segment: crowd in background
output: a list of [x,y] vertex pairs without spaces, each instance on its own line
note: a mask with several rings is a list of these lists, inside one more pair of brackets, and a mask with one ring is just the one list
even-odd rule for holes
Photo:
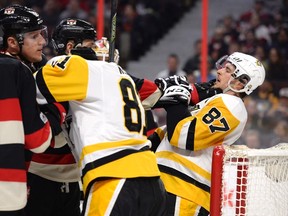
[[[288,0],[276,1],[271,1],[255,0],[253,7],[248,11],[244,11],[237,19],[232,15],[227,15],[220,19],[209,42],[208,47],[209,58],[207,63],[208,73],[208,81],[216,77],[216,70],[214,65],[218,59],[225,55],[238,51],[252,55],[259,59],[264,65],[266,69],[266,79],[263,85],[250,95],[244,99],[245,104],[248,112],[248,122],[242,135],[236,144],[245,144],[252,148],[266,148],[282,142],[288,142]],[[188,58],[181,70],[179,60],[176,53],[168,55],[166,74],[172,75],[174,74],[181,75],[184,70],[191,83],[201,81],[200,62],[201,64],[201,39],[197,39],[193,46],[193,55]],[[165,111],[161,110],[155,110],[154,113],[160,125],[165,124]],[[172,65],[170,58],[174,58]],[[159,75],[164,72],[160,71]]]
[[[266,81],[258,90],[244,100],[248,111],[248,122],[243,134],[237,143],[246,145],[256,148],[264,148],[272,146],[280,142],[288,142],[288,0],[271,1],[255,0],[252,9],[244,12],[236,18],[231,14],[220,19],[208,44],[209,52],[208,68],[210,68],[208,75],[209,79],[215,78],[214,64],[220,57],[238,51],[255,56],[263,63],[266,69]],[[194,6],[196,0],[183,0],[179,1],[171,0],[120,0],[118,9],[117,26],[117,38],[116,45],[120,52],[120,63],[124,68],[129,60],[137,60],[171,28],[175,25],[187,10]],[[2,0],[0,4],[1,8],[12,3],[17,3],[34,8],[43,18],[50,34],[61,19],[71,17],[79,18],[89,21],[96,27],[96,15],[97,7],[96,0]],[[200,81],[200,65],[201,39],[194,42],[193,54],[184,64],[183,70],[191,82]],[[105,1],[105,31],[104,35],[108,35],[110,15],[110,1]],[[48,58],[54,56],[52,47],[47,46],[44,51]],[[160,126],[162,118],[158,116]]]
[[[170,29],[176,24],[186,11],[190,9],[199,0],[181,0],[177,1],[173,0],[118,0],[117,19],[116,47],[119,49],[121,58],[119,63],[125,68],[128,60],[137,60]],[[27,6],[32,8],[38,12],[44,20],[44,24],[48,26],[48,31],[50,35],[57,24],[62,20],[69,17],[83,19],[89,21],[93,26],[97,26],[97,0],[2,0],[0,3],[0,7],[2,7],[15,3]],[[105,24],[104,35],[109,37],[110,9],[110,0],[105,0],[104,13],[104,22]],[[45,54],[49,57],[54,55],[51,45],[45,48]]]

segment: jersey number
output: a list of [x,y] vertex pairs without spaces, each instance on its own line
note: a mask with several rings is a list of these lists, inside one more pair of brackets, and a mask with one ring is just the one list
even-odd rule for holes
[[[229,130],[230,128],[225,118],[224,117],[220,118],[221,117],[221,113],[218,109],[214,108],[211,108],[207,114],[203,116],[202,120],[205,124],[209,124],[210,131],[213,133],[216,131],[224,131],[224,132]],[[215,120],[220,120],[218,121],[222,124],[221,126],[217,126],[212,124]]]
[[58,61],[54,63],[52,63],[52,66],[55,67],[56,66],[62,69],[63,71],[65,69],[66,65],[66,64],[71,57],[72,56],[66,56],[64,59],[58,62]]
[[125,103],[124,107],[125,125],[128,130],[132,132],[140,132],[142,128],[142,124],[141,113],[135,90],[132,84],[129,80],[123,78],[120,82],[120,86],[122,94],[123,100]]

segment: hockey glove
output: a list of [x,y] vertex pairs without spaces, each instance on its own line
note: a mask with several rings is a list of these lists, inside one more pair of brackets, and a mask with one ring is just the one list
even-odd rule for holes
[[205,99],[213,96],[217,94],[222,93],[222,90],[217,88],[213,88],[213,86],[216,80],[214,79],[208,82],[198,83],[196,83],[192,84],[191,100],[190,105],[194,105],[201,101]]
[[173,75],[175,76],[170,76],[166,78],[158,78],[154,81],[155,83],[162,92],[164,93],[166,89],[170,87],[171,86],[181,86],[185,88],[189,91],[191,91],[191,87],[188,81],[187,80],[186,76],[181,76]]
[[184,76],[179,76],[176,75],[165,78],[158,78],[154,81],[155,83],[162,92],[162,96],[153,108],[162,107],[163,107],[170,104],[174,104],[183,103],[187,105],[189,104],[191,95],[190,96],[191,88],[191,87],[187,80],[188,79]]
[[55,136],[59,134],[62,131],[61,124],[64,122],[65,118],[68,108],[68,103],[64,103],[55,103],[51,104],[39,105],[40,109],[41,112],[44,113],[48,120],[50,124],[52,131],[53,136]]
[[153,108],[161,107],[165,107],[167,105],[183,103],[183,104],[188,105],[190,102],[191,95],[189,90],[181,86],[173,85],[175,86],[171,86],[166,89],[161,97],[158,101]]

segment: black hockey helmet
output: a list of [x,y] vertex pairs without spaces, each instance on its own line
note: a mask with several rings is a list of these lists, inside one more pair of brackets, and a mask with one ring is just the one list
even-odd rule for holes
[[54,31],[52,35],[52,43],[54,47],[58,54],[65,54],[66,47],[67,43],[70,39],[74,41],[76,45],[81,44],[83,40],[88,39],[96,40],[96,32],[93,26],[89,23],[83,20],[79,19],[68,18],[63,20],[57,26]]
[[[25,6],[14,4],[9,6],[8,6],[0,10],[0,47],[5,46],[5,40],[8,36],[15,35],[17,40],[20,45],[23,44],[23,40],[24,38],[23,34],[27,32],[35,31],[40,29],[45,30],[47,35],[47,27],[43,24],[43,20],[39,15],[37,12],[32,9]],[[48,42],[46,37],[45,40]]]

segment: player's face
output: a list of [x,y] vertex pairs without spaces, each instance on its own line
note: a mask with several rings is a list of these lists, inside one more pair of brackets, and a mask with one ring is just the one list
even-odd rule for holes
[[236,69],[234,65],[233,66],[230,62],[226,62],[225,66],[220,68],[218,68],[217,73],[217,77],[216,81],[214,85],[215,88],[219,88],[223,90],[224,90],[228,87],[228,83],[231,77],[231,76],[235,70]]
[[29,62],[33,63],[38,62],[42,60],[42,53],[43,47],[47,44],[47,40],[46,35],[43,34],[43,30],[35,30],[37,31],[28,32],[24,34],[24,42],[22,46],[22,53],[21,53]]
[[95,40],[91,39],[84,39],[82,42],[82,46],[84,47],[95,48],[96,44],[95,46]]

